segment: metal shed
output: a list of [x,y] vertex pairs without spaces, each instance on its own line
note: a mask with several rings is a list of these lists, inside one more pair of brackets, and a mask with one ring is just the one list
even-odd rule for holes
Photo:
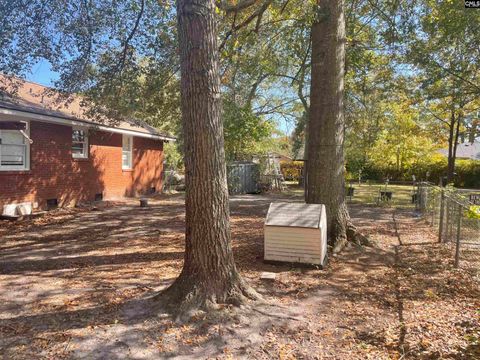
[[264,232],[264,259],[267,261],[275,261],[299,263],[312,264],[323,266],[325,264],[327,249],[327,226],[325,205],[321,204],[311,204],[278,202],[279,203],[271,203],[266,218]]
[[227,174],[229,194],[257,193],[259,189],[258,190],[259,169],[259,165],[255,163],[246,161],[239,161],[231,163],[227,167]]

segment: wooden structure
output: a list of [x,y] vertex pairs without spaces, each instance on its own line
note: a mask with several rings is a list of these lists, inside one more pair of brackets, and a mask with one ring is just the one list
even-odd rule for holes
[[327,231],[326,210],[324,204],[312,204],[279,202],[277,203],[271,203],[266,218],[264,232],[264,260],[268,262],[283,262],[312,264],[321,266],[325,265],[327,250]]

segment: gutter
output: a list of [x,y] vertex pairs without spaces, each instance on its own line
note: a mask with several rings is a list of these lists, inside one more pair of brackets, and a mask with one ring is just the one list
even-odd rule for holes
[[139,132],[139,131],[118,128],[100,124],[77,119],[73,117],[41,114],[37,112],[26,110],[21,110],[13,109],[0,103],[0,114],[23,117],[42,122],[72,126],[84,126],[94,128],[108,132],[125,134],[140,137],[172,142],[176,141],[176,138],[171,136]]

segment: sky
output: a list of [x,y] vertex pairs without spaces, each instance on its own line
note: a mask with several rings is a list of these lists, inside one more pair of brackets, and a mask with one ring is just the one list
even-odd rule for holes
[[46,60],[42,60],[35,64],[32,68],[29,74],[26,76],[27,80],[46,86],[52,86],[55,81],[59,79],[59,74],[51,69],[51,64]]
[[[26,75],[26,79],[28,80],[45,86],[52,87],[54,86],[54,82],[59,79],[59,73],[52,70],[51,65],[47,60],[42,59],[32,67],[31,71]],[[272,116],[271,118],[276,122],[279,130],[287,134],[291,134],[294,128],[293,123],[285,121],[286,120],[278,116]]]

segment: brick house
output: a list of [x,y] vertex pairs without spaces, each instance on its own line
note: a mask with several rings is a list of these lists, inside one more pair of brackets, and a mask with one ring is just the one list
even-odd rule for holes
[[173,137],[161,133],[144,123],[125,121],[116,122],[104,121],[100,123],[89,120],[79,98],[71,99],[67,102],[58,100],[58,94],[40,85],[22,80],[14,96],[9,94],[4,78],[0,100],[0,212],[11,215],[19,210],[18,204],[24,204],[27,208],[40,209],[56,206],[66,206],[98,199],[112,199],[159,191],[162,186],[163,154],[163,144],[167,141],[175,141]]

